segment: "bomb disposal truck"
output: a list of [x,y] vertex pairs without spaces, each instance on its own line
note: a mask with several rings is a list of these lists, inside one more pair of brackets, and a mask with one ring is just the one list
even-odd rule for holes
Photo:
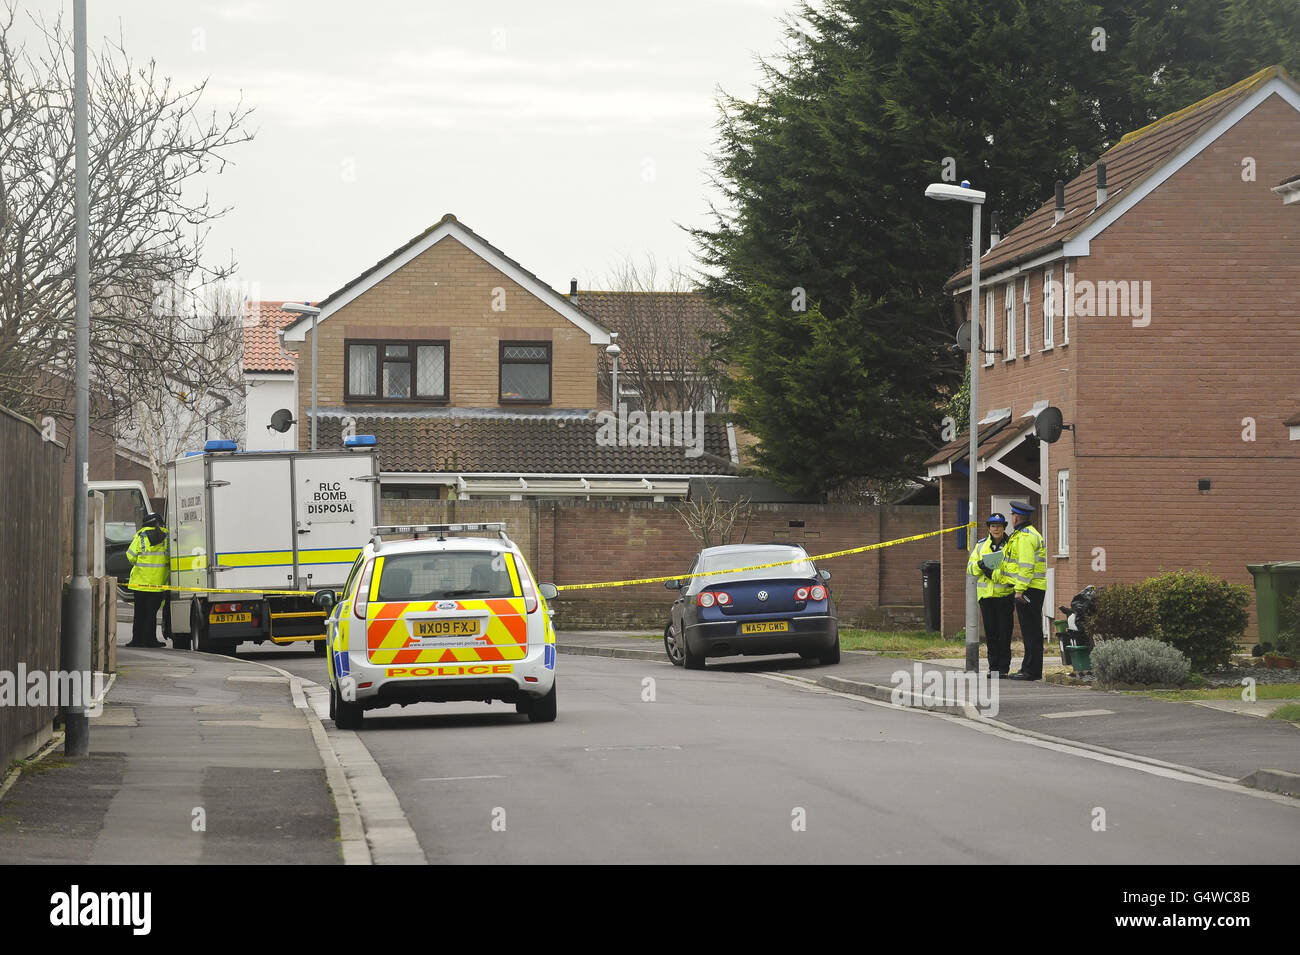
[[324,614],[309,595],[280,594],[275,591],[309,591],[341,587],[379,515],[379,471],[373,436],[350,437],[343,450],[239,452],[232,441],[208,441],[203,452],[193,452],[168,465],[168,517],[172,593],[166,605],[174,647],[232,654],[242,641],[282,644],[311,642],[317,655],[325,655]]

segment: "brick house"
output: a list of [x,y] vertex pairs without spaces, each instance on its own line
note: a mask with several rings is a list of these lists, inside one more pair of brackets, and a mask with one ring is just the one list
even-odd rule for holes
[[[663,433],[632,421],[611,423],[599,392],[599,367],[611,331],[576,302],[577,292],[563,296],[449,214],[323,300],[319,306],[318,447],[336,447],[346,430],[377,435],[384,497],[391,499],[531,499],[558,496],[652,500],[684,498],[692,477],[735,475],[739,469],[733,429],[722,416],[662,418]],[[304,317],[284,327],[284,346],[296,353],[298,448],[310,446],[312,320]]]
[[[1300,85],[1275,66],[1125,136],[1075,180],[981,255],[983,345],[997,353],[981,356],[978,522],[1018,497],[1032,501],[1048,548],[1048,615],[1085,584],[1131,583],[1170,569],[1200,569],[1249,586],[1248,563],[1295,558],[1300,544],[1300,414],[1300,217],[1273,194],[1294,195],[1298,190],[1268,186],[1293,173],[1300,150]],[[939,480],[941,521],[949,525],[966,520],[968,438],[962,435],[926,461],[928,476]],[[942,544],[943,631],[951,634],[964,625],[965,549],[955,534]],[[1034,439],[1035,416],[1048,405],[1061,409],[1067,429],[1051,444]],[[969,268],[946,285],[960,309],[970,301]]]
[[283,311],[279,302],[251,301],[247,305],[246,319],[243,328],[242,369],[245,386],[245,424],[246,446],[247,450],[288,450],[297,447],[297,425],[292,423],[284,433],[269,428],[274,413],[282,408],[296,413],[297,382],[294,355],[284,349],[279,337],[284,329],[300,317],[296,314]]

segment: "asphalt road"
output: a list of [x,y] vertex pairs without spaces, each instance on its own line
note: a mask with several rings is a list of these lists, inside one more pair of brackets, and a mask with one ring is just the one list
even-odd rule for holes
[[[369,712],[360,737],[390,783],[430,863],[650,862],[1175,863],[1291,864],[1300,861],[1300,808],[1284,799],[1157,775],[1007,734],[984,732],[959,721],[840,696],[792,682],[801,667],[790,667],[789,676],[763,676],[754,661],[690,672],[650,662],[561,655],[558,668],[559,718],[554,724],[531,724],[504,704],[423,705]],[[324,661],[300,652],[249,648],[240,653],[324,683]]]

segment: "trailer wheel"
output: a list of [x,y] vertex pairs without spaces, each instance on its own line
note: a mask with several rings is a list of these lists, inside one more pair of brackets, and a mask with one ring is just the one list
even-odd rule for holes
[[194,648],[200,652],[210,653],[215,651],[208,638],[208,630],[207,617],[201,600],[193,599],[190,605],[190,630]]
[[312,646],[314,655],[318,657],[326,657],[327,648],[326,641],[322,639],[313,641]]

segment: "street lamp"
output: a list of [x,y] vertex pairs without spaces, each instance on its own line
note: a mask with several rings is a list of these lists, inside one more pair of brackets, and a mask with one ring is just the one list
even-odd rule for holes
[[317,421],[318,337],[317,333],[320,308],[304,303],[286,302],[281,307],[282,311],[294,314],[307,315],[312,316],[312,361],[310,450],[315,451],[317,447]]
[[610,332],[611,343],[605,347],[605,353],[611,358],[612,364],[611,399],[611,407],[617,417],[619,413],[618,374],[618,359],[621,354],[621,349],[616,340],[618,336],[618,332]]
[[[971,331],[970,359],[969,448],[969,509],[967,538],[968,548],[973,547],[973,535],[968,524],[974,524],[978,501],[977,469],[978,441],[978,373],[981,348],[979,301],[981,230],[981,210],[987,193],[972,189],[969,182],[964,180],[959,186],[948,183],[935,183],[926,187],[925,197],[941,201],[966,202],[972,206],[971,287],[970,327]],[[964,574],[967,582],[966,595],[966,671],[979,673],[978,641],[978,612],[976,582],[972,576]]]

